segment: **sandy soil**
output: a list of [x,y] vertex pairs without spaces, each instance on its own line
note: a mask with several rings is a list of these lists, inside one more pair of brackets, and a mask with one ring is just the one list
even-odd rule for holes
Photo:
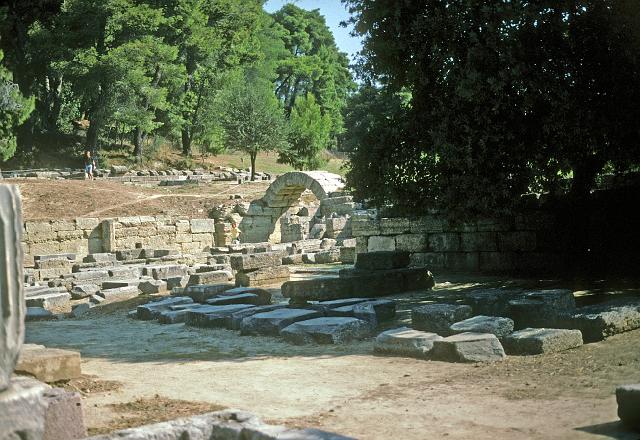
[[[639,434],[626,431],[617,422],[614,389],[617,384],[640,381],[640,331],[631,332],[562,353],[527,357],[510,357],[501,363],[466,365],[372,355],[372,340],[340,346],[291,346],[276,338],[262,337],[244,337],[233,331],[195,328],[130,320],[122,306],[75,320],[27,323],[27,342],[81,350],[83,358],[82,369],[97,381],[114,381],[123,384],[118,388],[84,394],[84,404],[87,423],[94,433],[122,427],[122,408],[135,408],[131,424],[143,419],[147,409],[153,416],[147,420],[159,420],[164,416],[187,414],[205,404],[249,410],[272,422],[296,426],[312,426],[364,439],[420,439],[431,438],[474,439],[639,439]],[[399,323],[406,322],[410,306],[444,296],[451,299],[476,284],[454,280],[441,283],[433,294],[415,293],[399,297]],[[191,403],[154,405],[157,399],[180,400]],[[481,285],[505,284],[500,280],[484,279]]]
[[223,203],[231,203],[229,199],[231,195],[239,194],[247,201],[260,198],[268,187],[269,182],[253,182],[240,185],[234,182],[214,183],[204,183],[179,187],[169,187],[129,185],[101,180],[90,181],[70,180],[4,179],[3,183],[18,184],[23,198],[23,219],[28,220],[70,219],[80,217],[108,217],[138,215],[184,215],[193,218],[207,218],[209,209]]

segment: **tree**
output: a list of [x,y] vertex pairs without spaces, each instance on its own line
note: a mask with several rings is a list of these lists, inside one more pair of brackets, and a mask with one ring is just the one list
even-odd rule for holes
[[[25,99],[20,92],[17,84],[13,83],[11,73],[0,64],[0,161],[6,161],[14,155],[16,147],[16,134],[18,126],[24,122],[29,116],[33,109],[33,99]],[[3,53],[0,49],[0,63],[3,58]]]
[[[381,180],[378,190],[387,194],[385,198],[415,212],[439,206],[455,216],[478,216],[509,211],[525,191],[552,189],[561,174],[573,173],[573,193],[585,195],[605,162],[621,170],[638,163],[640,146],[636,121],[640,115],[640,55],[637,36],[640,8],[629,0],[583,0],[530,2],[525,0],[488,2],[482,0],[393,2],[380,0],[345,0],[353,14],[356,32],[366,37],[359,67],[364,79],[381,85],[392,93],[405,87],[411,94],[404,129],[388,127],[388,146],[397,152],[382,155],[377,142],[370,146],[361,143],[352,161],[352,176],[362,176],[365,170],[380,169]],[[352,178],[349,182],[367,197],[373,192]],[[395,175],[384,170],[395,169]]]
[[251,163],[251,180],[255,180],[256,158],[259,151],[280,150],[287,147],[287,130],[283,111],[273,93],[270,83],[254,78],[248,77],[244,82],[236,83],[226,91],[222,100],[224,107],[222,114],[222,123],[225,133],[225,143],[228,148],[247,153],[250,157]]
[[290,146],[280,152],[278,162],[289,164],[299,170],[313,170],[322,165],[321,152],[327,148],[330,140],[331,121],[328,115],[323,115],[313,95],[309,94],[305,97],[298,98],[289,117],[289,140]]

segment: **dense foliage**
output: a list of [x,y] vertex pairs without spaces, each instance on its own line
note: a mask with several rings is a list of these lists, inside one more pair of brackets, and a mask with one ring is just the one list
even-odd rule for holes
[[[386,0],[344,0],[353,14],[357,32],[365,38],[359,69],[364,85],[348,109],[346,143],[352,147],[352,167],[347,177],[360,198],[369,198],[379,204],[393,202],[415,212],[441,207],[456,215],[481,215],[508,211],[523,193],[530,191],[554,191],[562,177],[572,176],[572,193],[577,196],[585,195],[604,166],[621,172],[639,164],[640,160],[640,60],[640,5],[634,0],[560,0],[532,2],[525,0],[468,0],[458,1],[424,0],[405,2]],[[411,100],[402,106],[397,93],[408,91]]]
[[[241,100],[257,90],[270,90],[274,98],[268,105],[277,105],[276,113],[287,115],[281,137],[296,141],[292,150],[287,143],[260,144],[260,148],[281,149],[308,157],[283,155],[282,160],[289,163],[315,163],[319,150],[334,147],[343,128],[341,112],[353,83],[345,54],[339,52],[329,29],[318,10],[308,12],[290,4],[271,15],[262,10],[263,0],[11,0],[0,5],[0,45],[6,56],[2,64],[12,74],[21,94],[33,100],[35,108],[28,120],[13,118],[10,133],[3,132],[3,142],[14,145],[17,136],[18,153],[32,149],[34,135],[45,133],[71,133],[74,126],[87,129],[84,147],[95,151],[107,143],[126,138],[136,158],[141,159],[150,138],[161,136],[180,146],[184,155],[191,155],[193,145],[214,153],[231,146],[240,148],[224,130],[229,127],[228,108],[220,103],[233,91],[240,92],[238,78],[252,78]],[[319,110],[322,124],[315,125],[322,133],[312,135],[314,148],[300,148],[300,139],[309,137],[309,124],[301,123],[297,100]],[[14,149],[4,148],[3,158],[11,156]]]

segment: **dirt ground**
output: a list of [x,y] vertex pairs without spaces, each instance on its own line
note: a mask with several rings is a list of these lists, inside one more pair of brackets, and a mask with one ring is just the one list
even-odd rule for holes
[[[132,304],[96,311],[87,316],[71,320],[27,323],[27,341],[57,347],[66,347],[82,351],[82,372],[88,376],[78,388],[87,390],[83,395],[86,421],[92,432],[104,432],[145,421],[155,421],[205,411],[209,408],[232,407],[254,412],[267,421],[294,426],[316,427],[363,439],[412,439],[439,438],[464,439],[605,439],[638,440],[640,434],[627,431],[617,422],[614,390],[618,384],[640,382],[640,330],[615,336],[605,341],[556,354],[509,358],[500,363],[467,365],[372,355],[372,340],[337,346],[292,346],[277,338],[240,336],[238,332],[219,329],[204,329],[132,320],[125,316]],[[490,278],[470,279],[440,276],[436,290],[429,294],[417,292],[397,297],[399,313],[395,326],[408,322],[410,307],[439,298],[453,299],[471,288],[519,283]],[[535,281],[530,285],[548,285]]]
[[206,218],[210,208],[223,203],[230,203],[230,195],[241,195],[245,201],[249,201],[262,197],[270,182],[250,182],[239,185],[235,182],[211,183],[203,183],[185,186],[169,187],[133,185],[102,180],[89,181],[75,180],[4,179],[3,183],[18,184],[23,198],[23,219],[28,220],[70,219],[81,217],[109,217],[139,215],[183,215],[192,218]]

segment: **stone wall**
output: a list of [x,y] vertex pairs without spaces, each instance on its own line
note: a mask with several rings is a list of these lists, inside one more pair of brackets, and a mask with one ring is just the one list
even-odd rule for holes
[[206,247],[215,245],[214,219],[190,219],[183,217],[153,216],[136,216],[105,219],[91,218],[78,218],[74,220],[28,221],[24,223],[23,240],[24,261],[26,265],[32,265],[34,255],[65,253],[72,253],[80,256],[101,252],[110,252],[138,247],[148,247],[179,250],[184,253],[191,253],[201,251]]
[[452,224],[444,216],[433,215],[416,218],[378,218],[374,213],[359,211],[351,219],[352,234],[356,239],[356,252],[389,251],[407,251],[411,253],[412,265],[425,265],[431,269],[473,272],[549,271],[557,268],[561,256],[558,248],[553,241],[556,220],[552,214],[537,212],[501,219],[488,219],[472,223]]

